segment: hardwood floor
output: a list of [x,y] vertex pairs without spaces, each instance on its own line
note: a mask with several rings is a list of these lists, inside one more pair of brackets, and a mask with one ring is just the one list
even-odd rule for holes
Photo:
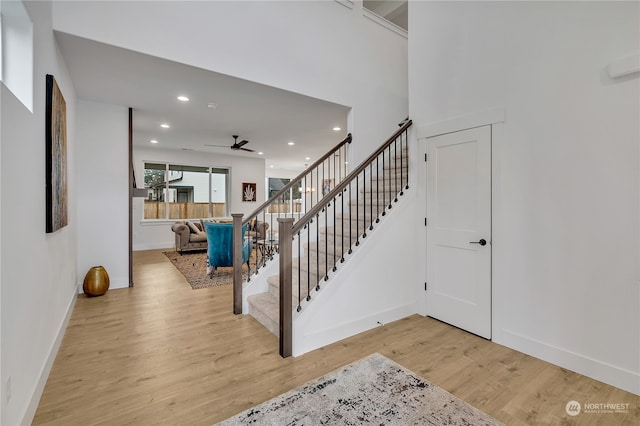
[[[99,298],[79,297],[34,420],[33,425],[210,425],[374,352],[383,354],[508,425],[640,425],[640,397],[623,391],[501,346],[432,319],[416,315],[380,327],[296,358],[279,358],[277,339],[250,316],[233,316],[231,286],[193,290],[160,250],[134,253],[135,288],[111,290]],[[566,415],[565,406],[571,399],[580,402],[630,404],[626,414],[605,414],[583,413],[575,417]]]

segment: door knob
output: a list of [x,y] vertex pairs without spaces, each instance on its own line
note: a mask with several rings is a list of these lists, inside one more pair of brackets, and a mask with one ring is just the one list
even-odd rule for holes
[[478,244],[482,246],[484,246],[488,243],[487,242],[485,239],[481,239],[478,241],[473,241],[468,243],[473,244]]

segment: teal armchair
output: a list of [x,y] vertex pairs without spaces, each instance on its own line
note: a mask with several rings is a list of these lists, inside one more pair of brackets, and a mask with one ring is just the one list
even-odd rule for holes
[[[212,276],[217,267],[226,267],[233,266],[233,242],[232,238],[233,228],[233,224],[225,224],[205,222],[205,229],[207,236],[207,263],[207,272]],[[247,230],[247,225],[242,226],[242,262],[249,266],[249,259],[253,245],[249,239],[245,239],[245,235]]]

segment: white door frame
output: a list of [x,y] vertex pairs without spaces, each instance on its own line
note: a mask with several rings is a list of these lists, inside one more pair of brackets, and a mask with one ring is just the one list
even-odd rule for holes
[[[502,201],[501,157],[503,152],[505,111],[501,106],[441,121],[416,126],[416,139],[418,143],[418,151],[421,157],[426,156],[427,146],[426,142],[427,138],[488,125],[491,125],[491,195],[491,207],[492,213],[491,226],[492,230],[491,283],[492,292],[491,297],[492,311],[491,315],[492,333],[492,340],[501,340],[501,332],[503,325],[499,320],[504,317],[505,304],[502,299],[504,282],[501,270],[498,266],[503,258],[502,249],[501,211]],[[419,313],[427,316],[426,305],[426,293],[421,285],[419,301]],[[426,162],[424,166],[418,168],[418,182],[426,183]],[[427,229],[425,225],[423,236],[421,240],[421,255],[426,256],[426,235]],[[426,191],[422,191],[419,195],[423,209],[423,216],[426,216]],[[421,270],[422,282],[426,283],[426,266]]]

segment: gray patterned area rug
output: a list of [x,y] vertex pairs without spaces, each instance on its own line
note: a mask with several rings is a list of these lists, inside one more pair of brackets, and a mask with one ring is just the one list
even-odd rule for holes
[[241,413],[222,422],[217,425],[276,425],[280,426],[351,425],[371,424],[376,425],[503,425],[500,422],[442,389],[424,380],[409,370],[379,354],[376,353]]

